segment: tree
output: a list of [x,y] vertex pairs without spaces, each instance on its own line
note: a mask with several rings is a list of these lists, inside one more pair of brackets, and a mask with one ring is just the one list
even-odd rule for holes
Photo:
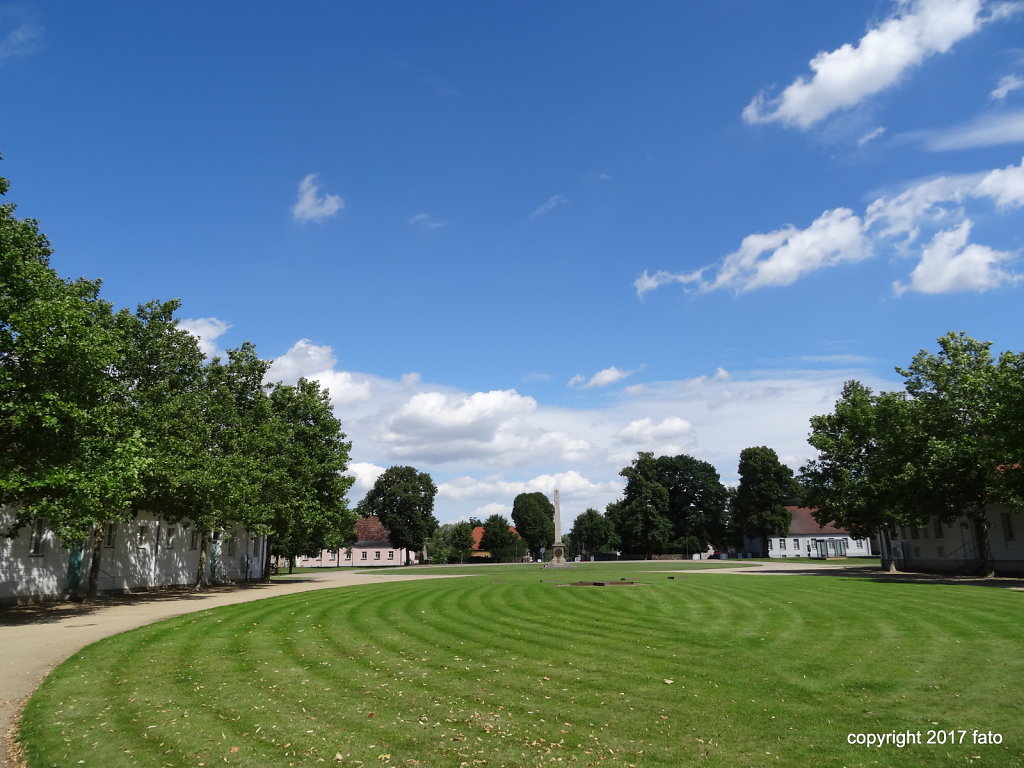
[[422,549],[428,537],[437,528],[438,522],[432,512],[437,489],[428,473],[421,473],[408,466],[398,466],[390,468],[378,477],[373,487],[359,504],[357,510],[364,518],[375,514],[390,532],[390,541],[394,547],[407,549],[407,565],[410,561],[409,551]]
[[431,562],[444,563],[462,563],[471,556],[473,541],[472,531],[474,526],[467,522],[441,524],[427,541],[427,551]]
[[481,550],[489,552],[495,561],[500,562],[515,559],[520,550],[520,537],[510,529],[508,519],[498,513],[487,518],[483,524],[483,533],[480,544]]
[[607,512],[622,543],[623,548],[628,552],[643,554],[648,557],[656,552],[664,552],[672,537],[673,527],[668,517],[669,505],[669,493],[659,481],[656,462],[652,453],[641,451],[631,465],[620,471],[627,481],[623,499],[608,507]]
[[738,471],[740,479],[734,501],[734,511],[738,525],[746,536],[760,538],[762,542],[762,553],[767,553],[767,537],[774,535],[784,535],[788,532],[792,516],[785,506],[793,501],[798,492],[792,470],[780,462],[775,451],[765,446],[744,449],[740,455]]
[[709,463],[687,455],[679,455],[674,457],[662,456],[655,460],[655,470],[658,481],[669,493],[669,502],[667,516],[673,527],[673,548],[687,553],[705,551],[709,545],[719,546],[723,544],[726,532],[726,508],[727,492],[716,469]]
[[512,520],[516,529],[528,548],[532,558],[540,558],[542,549],[549,549],[554,542],[555,529],[554,522],[555,508],[551,501],[541,492],[518,494],[513,501]]
[[[109,303],[99,298],[99,281],[64,281],[49,265],[51,246],[34,220],[17,220],[13,204],[0,205],[0,450],[0,503],[12,503],[18,515],[8,535],[13,535],[33,517],[45,517],[64,545],[80,558],[81,546],[91,537],[94,555],[91,569],[89,597],[95,594],[103,523],[128,516],[128,503],[139,490],[140,478],[147,462],[142,441],[115,375],[123,342]],[[0,195],[8,191],[8,182],[0,177]]]
[[317,383],[303,378],[295,386],[275,384],[269,394],[277,445],[274,460],[281,485],[270,497],[271,517],[266,523],[275,551],[291,560],[300,555],[311,555],[326,548],[336,550],[355,541],[355,514],[347,508],[346,494],[354,480],[345,475],[351,446],[332,410],[328,392]]
[[570,533],[570,538],[579,555],[588,555],[600,552],[609,552],[618,542],[612,522],[598,511],[593,509],[588,509],[577,517]]
[[900,502],[920,518],[933,515],[949,522],[963,513],[972,524],[983,575],[994,576],[994,566],[988,531],[987,508],[991,503],[1016,499],[1006,481],[1007,468],[1020,464],[1021,454],[1014,451],[1002,436],[1020,430],[1020,423],[1005,423],[998,420],[1013,406],[1000,402],[1000,395],[1009,391],[1000,384],[1015,368],[1013,356],[1004,356],[998,370],[990,351],[991,343],[975,341],[962,332],[951,332],[938,340],[940,349],[937,355],[921,350],[906,369],[896,368],[905,380],[905,388],[910,404],[910,437],[916,441],[916,450],[908,454],[903,474],[916,480],[911,493],[904,493]]
[[815,508],[814,516],[821,526],[831,522],[861,538],[878,535],[883,547],[883,565],[890,570],[895,569],[888,532],[898,524],[920,524],[918,520],[909,521],[906,512],[898,502],[895,481],[907,451],[904,443],[897,439],[901,431],[897,426],[906,423],[907,403],[898,392],[879,396],[857,381],[849,381],[845,385],[832,413],[813,417],[808,441],[819,453],[801,469],[800,481],[806,504]]

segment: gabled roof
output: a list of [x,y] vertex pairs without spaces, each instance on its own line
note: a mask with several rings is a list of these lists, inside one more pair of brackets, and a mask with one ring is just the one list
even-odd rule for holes
[[[481,551],[481,543],[484,532],[484,526],[480,525],[473,528],[471,533],[473,543],[471,548],[475,551]],[[508,525],[509,531],[519,537],[518,531],[511,525]]]
[[849,535],[847,531],[837,528],[831,523],[821,527],[812,515],[816,509],[791,506],[786,507],[792,514],[792,520],[789,531],[789,535],[812,535],[816,534]]
[[374,516],[357,519],[355,526],[356,534],[356,546],[382,546],[391,547],[389,530],[383,525],[378,517]]

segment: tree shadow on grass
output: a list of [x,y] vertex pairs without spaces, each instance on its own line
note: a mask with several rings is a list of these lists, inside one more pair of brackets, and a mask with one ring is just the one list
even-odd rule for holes
[[200,601],[217,594],[272,588],[274,584],[254,583],[209,586],[199,592],[191,587],[177,587],[122,594],[107,594],[99,596],[93,604],[64,601],[60,602],[46,602],[24,605],[0,607],[0,627],[55,623],[68,619],[81,618],[86,619],[101,609],[116,606],[146,605],[155,603]]
[[860,566],[844,568],[814,569],[813,568],[781,571],[750,571],[751,574],[767,576],[782,576],[793,575],[846,578],[868,580],[879,583],[920,584],[959,586],[977,586],[1024,591],[1024,578],[1012,577],[998,577],[987,578],[975,575],[943,574],[901,571],[893,572],[884,571],[879,568],[868,568]]

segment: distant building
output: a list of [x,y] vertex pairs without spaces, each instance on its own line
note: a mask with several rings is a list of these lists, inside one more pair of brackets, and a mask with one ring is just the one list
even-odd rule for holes
[[793,517],[788,532],[784,535],[767,538],[768,548],[767,554],[761,551],[762,541],[755,539],[747,539],[746,548],[757,556],[773,558],[788,558],[805,557],[819,559],[846,557],[867,557],[872,555],[870,540],[854,538],[850,533],[831,524],[820,526],[813,516],[814,509],[794,506],[786,506]]
[[[481,545],[484,533],[484,526],[480,525],[474,527],[471,532],[472,538],[472,548],[471,557],[478,558],[488,558],[492,556],[491,552],[482,549]],[[512,533],[522,542],[522,539],[515,527],[509,524],[508,529]],[[529,554],[526,550],[525,541],[522,546],[524,551],[521,558],[529,562]]]
[[419,556],[417,552],[395,547],[390,543],[390,532],[375,515],[356,520],[356,541],[351,548],[343,548],[335,550],[324,550],[312,557],[298,557],[295,565],[303,567],[363,567],[405,565],[407,551],[413,564],[419,563]]

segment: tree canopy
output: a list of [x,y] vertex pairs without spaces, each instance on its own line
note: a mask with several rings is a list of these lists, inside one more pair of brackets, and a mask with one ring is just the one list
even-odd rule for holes
[[481,550],[489,552],[494,560],[500,562],[513,560],[526,552],[519,536],[511,530],[508,519],[499,514],[492,514],[483,523],[483,533],[480,544]]
[[608,553],[619,543],[618,538],[611,520],[594,509],[588,509],[575,519],[570,535],[574,548],[582,555],[589,555],[601,552]]
[[371,489],[357,507],[357,511],[364,516],[376,515],[390,532],[390,541],[394,547],[407,549],[407,563],[411,558],[409,550],[420,550],[439,524],[432,512],[437,489],[429,474],[420,472],[409,466],[396,466],[388,469],[378,477]]
[[[51,246],[33,219],[17,220],[13,204],[0,205],[0,434],[0,503],[11,505],[18,515],[7,534],[12,537],[34,517],[43,517],[76,559],[87,541],[93,545],[87,597],[93,597],[101,562],[103,526],[144,510],[203,531],[197,584],[203,584],[206,548],[211,534],[237,525],[283,542],[328,543],[351,539],[353,519],[343,498],[352,481],[344,476],[350,447],[332,413],[327,393],[304,379],[290,387],[264,384],[269,363],[259,359],[250,343],[228,353],[228,359],[205,361],[195,338],[177,326],[178,301],[154,302],[118,312],[100,296],[100,281],[62,279],[50,266]],[[7,194],[8,183],[0,178],[0,194]]]
[[554,542],[555,530],[554,519],[555,509],[553,503],[541,492],[518,494],[513,501],[512,519],[514,526],[526,544],[533,558],[540,558],[542,550],[550,549]]
[[904,391],[874,394],[858,382],[848,382],[832,413],[812,418],[809,441],[820,453],[803,468],[802,480],[810,500],[819,507],[818,522],[835,521],[856,533],[885,532],[897,525],[922,526],[931,516],[947,522],[963,514],[970,520],[983,573],[993,574],[987,507],[993,503],[1021,504],[1022,496],[1021,394],[1024,389],[1024,360],[1020,353],[1004,352],[996,361],[987,342],[976,341],[962,332],[950,332],[938,340],[938,353],[921,350],[906,368],[896,369],[904,377]]
[[[770,536],[787,534],[793,516],[785,507],[795,501],[799,490],[791,469],[782,463],[774,450],[766,446],[746,448],[740,454],[738,473],[740,480],[733,500],[735,523],[746,536],[764,541]],[[765,545],[763,552],[768,553]]]

